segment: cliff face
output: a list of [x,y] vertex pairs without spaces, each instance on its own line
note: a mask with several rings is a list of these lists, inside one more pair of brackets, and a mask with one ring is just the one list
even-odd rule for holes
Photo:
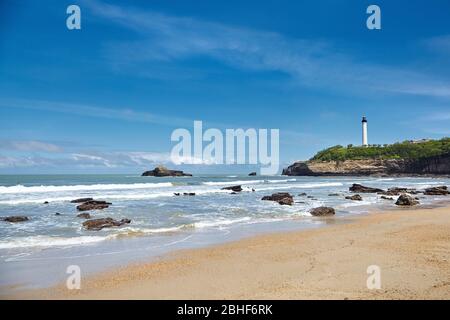
[[335,161],[325,162],[317,161],[297,162],[283,170],[283,175],[294,176],[341,176],[388,175],[407,174],[416,175],[424,175],[428,174],[445,175],[450,174],[450,154],[443,155],[415,160],[400,159],[378,160],[357,160]]

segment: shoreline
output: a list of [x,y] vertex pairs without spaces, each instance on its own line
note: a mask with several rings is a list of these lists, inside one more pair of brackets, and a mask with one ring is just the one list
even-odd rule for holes
[[[416,190],[424,190],[430,187],[450,184],[448,180],[414,179],[308,179],[289,179],[253,180],[247,177],[230,176],[226,177],[214,177],[192,178],[179,185],[172,179],[166,179],[163,186],[152,184],[143,186],[140,181],[130,177],[110,178],[97,177],[90,182],[95,182],[94,188],[78,184],[86,181],[85,177],[59,178],[57,185],[44,186],[6,190],[3,200],[31,200],[38,203],[30,212],[30,221],[22,224],[1,224],[3,238],[0,242],[2,258],[0,265],[0,294],[14,294],[14,291],[49,288],[67,280],[67,267],[74,265],[79,266],[84,279],[99,273],[132,264],[150,262],[178,250],[204,248],[264,234],[281,233],[320,227],[327,224],[345,223],[353,216],[365,215],[372,211],[383,211],[395,208],[393,199],[383,199],[377,194],[362,194],[363,201],[355,201],[345,196],[353,194],[351,188],[355,182],[387,190],[395,185]],[[132,220],[132,225],[98,231],[89,231],[82,227],[83,219],[79,219],[75,205],[66,200],[87,197],[113,202],[109,209],[91,212],[93,218],[110,217],[119,221],[124,218]],[[294,205],[282,206],[275,202],[266,202],[261,199],[276,191],[288,191],[294,196]],[[308,214],[311,208],[321,206],[334,207],[337,216],[329,220],[317,219]],[[447,197],[419,195],[422,208],[431,208]],[[230,194],[222,190],[224,185],[243,183],[252,185],[242,192]],[[10,214],[22,214],[32,208],[26,204],[15,204],[9,208],[6,204],[2,208],[13,209]],[[198,197],[177,197],[175,192],[196,192]],[[75,183],[76,192],[67,187]],[[123,184],[124,180],[131,182],[131,186]],[[257,190],[250,192],[252,186]]]
[[[82,279],[81,290],[67,290],[63,284],[51,288],[22,290],[0,297],[4,299],[224,299],[427,299],[450,299],[450,205],[445,207],[431,208],[413,208],[385,211],[376,211],[360,217],[352,217],[350,223],[337,224],[315,229],[259,235],[232,242],[195,249],[178,250],[148,262],[132,264],[122,268],[115,268]],[[382,290],[367,290],[367,266],[378,265],[381,270]]]

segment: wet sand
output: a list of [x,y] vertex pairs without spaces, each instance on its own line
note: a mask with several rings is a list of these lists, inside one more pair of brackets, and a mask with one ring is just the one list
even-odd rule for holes
[[[67,290],[64,284],[47,289],[19,291],[1,298],[18,299],[24,298],[51,299],[450,299],[450,207],[430,209],[401,209],[361,216],[346,224],[332,224],[326,227],[312,230],[264,235],[207,248],[179,251],[168,255],[157,261],[108,271],[82,280],[81,290]],[[373,265],[380,267],[381,290],[368,290],[367,285],[367,268]]]

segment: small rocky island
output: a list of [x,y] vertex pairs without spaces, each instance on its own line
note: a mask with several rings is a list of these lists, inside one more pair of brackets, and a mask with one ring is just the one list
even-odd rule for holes
[[192,176],[192,174],[186,173],[182,171],[178,170],[170,170],[163,166],[159,166],[154,169],[155,170],[145,171],[142,175],[142,176],[146,176],[165,177],[173,177],[188,176]]
[[324,150],[317,153],[314,157],[307,161],[299,161],[284,169],[282,174],[289,176],[362,176],[377,175],[381,176],[398,175],[450,175],[450,138],[445,138],[440,140],[431,140],[409,141],[387,145],[354,146],[350,145],[346,147],[340,146],[335,146]]

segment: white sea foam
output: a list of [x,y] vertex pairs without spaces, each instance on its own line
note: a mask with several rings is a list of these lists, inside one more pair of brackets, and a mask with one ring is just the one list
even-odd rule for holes
[[0,204],[10,205],[27,204],[41,204],[45,201],[54,202],[58,202],[69,201],[74,199],[73,195],[72,197],[49,197],[29,198],[30,199],[25,198],[21,198],[6,200],[2,200],[1,199]]
[[242,217],[244,218],[232,219],[219,218],[218,220],[209,220],[201,221],[190,224],[185,224],[174,227],[148,228],[128,227],[113,230],[116,232],[105,236],[89,236],[67,237],[46,236],[42,235],[12,238],[0,241],[0,249],[28,248],[51,247],[63,247],[85,245],[118,238],[143,235],[158,234],[171,233],[178,232],[182,230],[210,228],[225,226],[237,223],[250,221],[251,217]]
[[39,235],[37,236],[21,237],[0,241],[0,249],[26,248],[31,247],[45,247],[64,246],[68,246],[81,245],[99,242],[108,239],[108,236],[88,236],[70,237],[66,238],[62,237],[55,237]]
[[259,180],[239,180],[231,181],[211,182],[203,182],[204,185],[212,186],[239,185],[257,184],[266,183],[281,183],[294,182],[298,180],[294,178],[290,178],[292,179],[279,179]]
[[[180,193],[181,195],[185,192],[195,193],[197,195],[201,195],[215,193],[227,193],[231,192],[227,190],[213,189],[196,189],[188,188],[186,189],[160,192],[146,193],[131,193],[121,192],[117,194],[107,194],[105,193],[96,195],[90,194],[89,196],[102,198],[100,199],[105,200],[139,200],[152,199],[164,197],[171,197],[175,196],[174,193]],[[0,204],[12,205],[25,204],[41,204],[45,201],[51,202],[61,202],[73,200],[76,196],[47,197],[41,196],[42,197],[20,198],[11,199],[5,200],[0,200]]]
[[81,191],[104,190],[111,190],[134,189],[142,189],[153,188],[170,187],[174,185],[169,182],[164,182],[162,183],[146,183],[124,184],[104,184],[82,185],[68,185],[56,186],[52,185],[48,186],[40,185],[42,186],[28,186],[18,185],[6,187],[4,186],[0,186],[0,194],[35,193],[50,192],[73,191]]
[[342,209],[343,209],[347,208],[365,206],[369,206],[377,203],[378,201],[378,197],[373,197],[369,198],[364,198],[364,200],[362,201],[352,201],[344,203],[336,207]]
[[185,229],[194,228],[193,224],[189,225],[182,225],[174,227],[149,228],[127,227],[113,230],[116,232],[105,236],[89,236],[67,237],[57,237],[40,235],[35,236],[11,238],[7,240],[0,241],[0,249],[26,248],[39,247],[60,247],[84,245],[118,238],[126,236],[153,234],[173,233]]
[[272,183],[279,183],[294,182],[298,180],[294,178],[291,179],[287,179],[271,180],[267,180],[267,182]]
[[158,234],[171,233],[178,232],[182,230],[192,229],[195,227],[194,224],[184,224],[178,226],[172,227],[150,228],[129,227],[125,227],[120,229],[118,229],[116,233],[109,236],[111,238],[117,238],[129,236],[147,235],[154,234]]
[[213,186],[232,185],[240,185],[251,184],[264,183],[264,180],[237,180],[235,181],[231,181],[213,182],[203,182],[204,185]]
[[228,219],[222,218],[214,220],[204,221],[202,221],[194,223],[195,228],[200,228],[198,229],[205,228],[218,227],[223,226],[227,226],[233,224],[250,221],[252,219],[249,217],[242,217],[244,218],[232,219]]
[[[162,197],[168,197],[173,196],[173,192],[158,192],[160,193],[146,194],[112,194],[106,195],[101,197],[102,200],[137,200],[152,199]],[[70,197],[45,197],[25,199],[24,198],[5,200],[0,201],[0,204],[14,205],[23,204],[42,204],[45,200],[51,203],[56,202],[61,202],[73,200],[76,197],[72,196]]]
[[344,184],[340,183],[328,182],[330,183],[319,183],[299,184],[289,184],[285,186],[276,186],[258,187],[257,189],[258,191],[279,190],[284,189],[282,190],[289,189],[299,188],[302,189],[307,189],[312,188],[310,189],[328,187],[333,187],[344,186],[342,185]]
[[295,187],[300,188],[314,188],[329,187],[333,187],[342,186],[345,184],[338,182],[326,182],[322,183],[310,183],[300,184],[296,184]]
[[420,189],[424,189],[433,187],[438,186],[444,185],[447,183],[438,181],[436,182],[423,182],[410,184],[413,186],[417,186],[419,190]]

